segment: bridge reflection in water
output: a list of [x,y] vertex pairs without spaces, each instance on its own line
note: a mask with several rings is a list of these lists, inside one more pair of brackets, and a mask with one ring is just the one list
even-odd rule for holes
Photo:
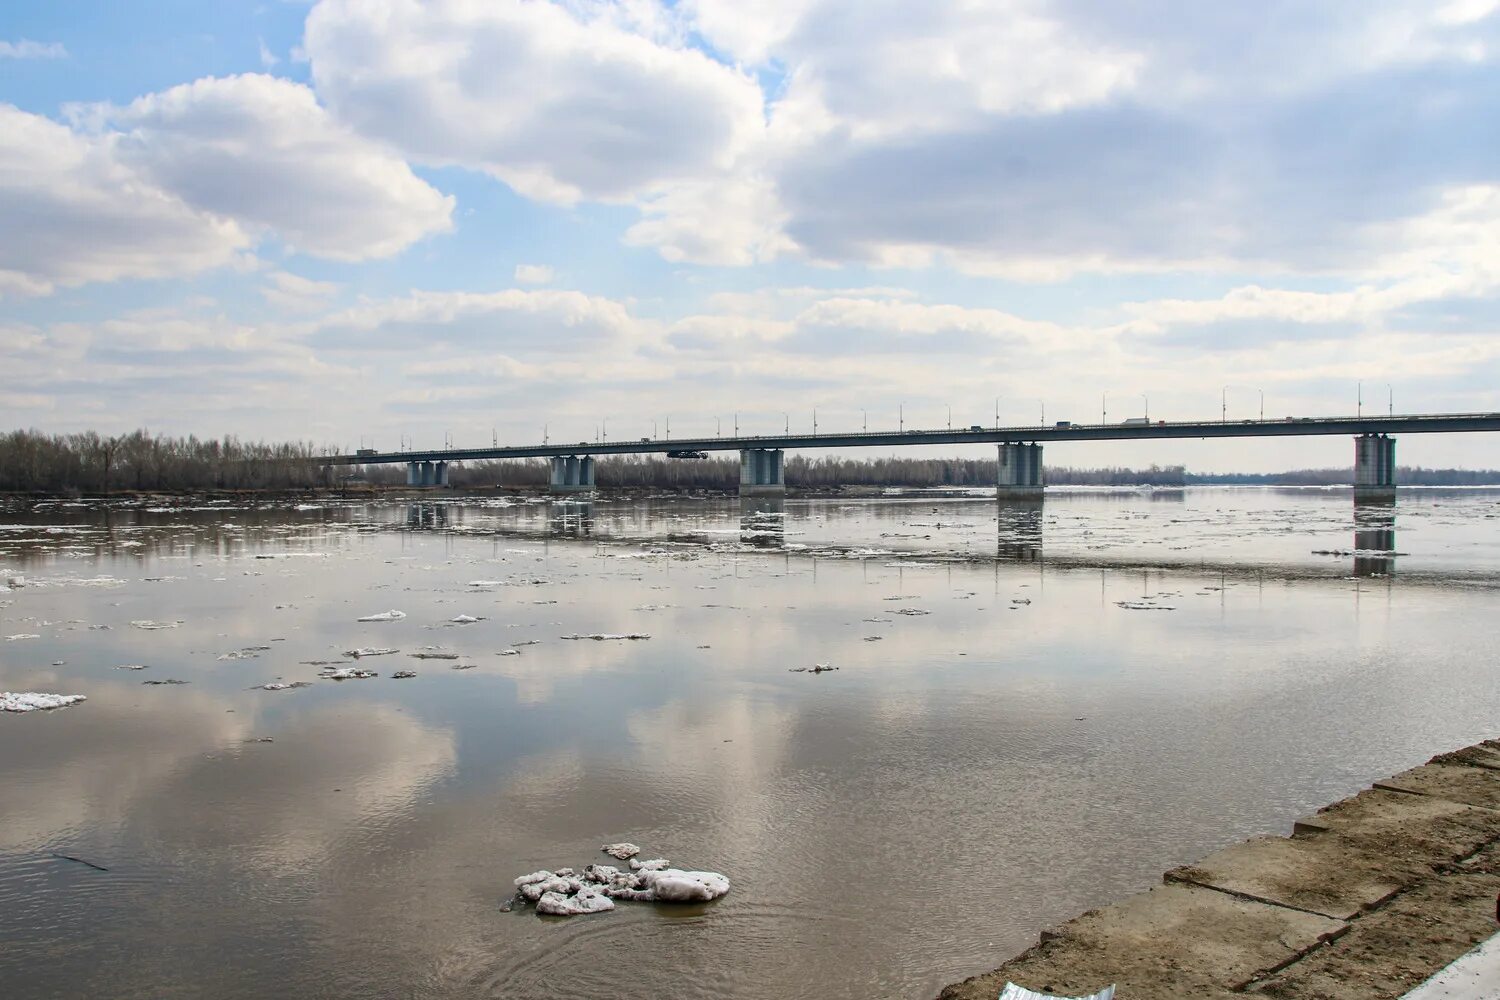
[[997,560],[1005,562],[1040,562],[1042,557],[1044,502],[1039,499],[1029,500],[1001,500],[997,505]]
[[1396,518],[1396,501],[1392,498],[1372,497],[1368,498],[1356,497],[1354,504],[1353,574],[1357,577],[1384,577],[1393,575],[1395,570],[1396,544],[1395,522]]
[[407,505],[406,524],[408,529],[445,529],[448,525],[448,505],[435,503],[413,503]]
[[572,501],[549,504],[547,514],[547,532],[549,536],[568,538],[593,538],[595,526],[594,505],[591,501]]
[[739,539],[741,544],[757,548],[782,549],[785,545],[785,500],[778,496],[743,497],[740,502]]

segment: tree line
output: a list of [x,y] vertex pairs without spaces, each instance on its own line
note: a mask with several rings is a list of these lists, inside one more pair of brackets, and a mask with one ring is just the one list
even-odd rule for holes
[[[271,443],[167,436],[139,430],[113,437],[96,433],[46,434],[32,429],[0,434],[0,490],[9,492],[74,493],[169,490],[282,490],[353,484],[402,485],[406,480],[405,464],[326,467],[321,460],[337,450],[307,442]],[[989,487],[997,481],[996,460],[886,457],[855,458],[788,455],[783,471],[788,487],[807,489],[846,487]],[[1305,469],[1273,474],[1237,473],[1189,473],[1182,465],[1152,466],[1146,469],[1046,467],[1045,478],[1050,485],[1153,486],[1170,487],[1199,484],[1286,485],[1334,485],[1351,483],[1350,468]],[[601,456],[596,462],[596,483],[602,488],[656,488],[733,490],[739,482],[738,456],[677,460],[658,455]],[[464,461],[450,466],[450,484],[456,487],[542,488],[549,480],[549,465],[545,459]],[[1466,470],[1399,467],[1396,480],[1403,485],[1500,485],[1500,470]]]

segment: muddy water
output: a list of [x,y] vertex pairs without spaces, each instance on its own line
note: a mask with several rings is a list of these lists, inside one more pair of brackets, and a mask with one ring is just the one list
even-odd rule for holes
[[[0,996],[924,997],[1029,945],[1039,928],[1153,883],[1164,869],[1256,832],[1285,832],[1294,817],[1435,753],[1494,734],[1500,689],[1496,492],[1422,491],[1371,509],[1333,491],[1191,490],[1173,495],[1064,493],[1034,508],[939,495],[779,503],[651,498],[581,503],[463,500],[414,504],[12,504],[0,510],[0,577],[23,577],[0,607],[0,644],[0,689],[86,694],[76,707],[0,718]],[[601,860],[598,845],[619,839],[734,882],[724,900],[692,908],[623,903],[614,913],[562,920],[500,910],[516,874]],[[319,679],[317,664],[361,645],[401,650],[360,661],[380,677],[339,682]],[[571,633],[632,633],[649,640],[564,640]],[[358,616],[401,609],[401,621],[359,624]],[[313,683],[281,692],[255,688],[278,679]],[[414,659],[429,646],[459,659]]]

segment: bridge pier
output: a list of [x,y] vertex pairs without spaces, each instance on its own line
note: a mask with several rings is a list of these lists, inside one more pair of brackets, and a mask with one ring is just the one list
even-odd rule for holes
[[1396,491],[1395,478],[1395,439],[1383,434],[1361,434],[1355,438],[1354,491],[1357,496],[1394,496]]
[[549,492],[558,493],[587,491],[595,489],[595,459],[591,456],[552,456],[549,484]]
[[739,495],[783,494],[785,490],[784,469],[784,452],[780,449],[746,449],[741,451],[741,465],[739,485]]
[[449,487],[449,469],[450,463],[446,461],[436,461],[434,465],[433,485],[445,488]]
[[1042,498],[1044,490],[1042,463],[1042,448],[1041,444],[1003,443],[998,446],[998,470],[997,495],[1002,498]]

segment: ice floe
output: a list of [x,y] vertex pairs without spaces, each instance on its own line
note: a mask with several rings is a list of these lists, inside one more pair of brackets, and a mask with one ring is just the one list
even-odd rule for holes
[[335,680],[358,679],[372,678],[378,676],[377,672],[355,667],[328,667],[319,673],[322,678]]
[[[572,867],[537,871],[515,878],[514,884],[521,899],[534,903],[539,914],[567,916],[606,912],[614,908],[614,900],[669,903],[707,902],[726,895],[731,887],[728,877],[718,872],[674,869],[666,858],[645,861],[630,860],[631,872],[623,872],[614,865],[589,864],[578,874]],[[622,843],[603,846],[604,852],[624,860],[641,851],[636,844]],[[502,909],[511,909],[508,902]]]
[[397,670],[391,675],[393,679],[405,679],[414,678],[418,675],[415,671],[409,670]]
[[345,651],[344,655],[352,657],[357,659],[363,657],[394,654],[399,652],[397,648],[375,647],[361,647]]
[[149,620],[134,620],[129,623],[134,627],[145,630],[157,630],[174,628],[178,627],[181,623],[180,621],[172,622],[160,622]]
[[824,663],[818,663],[810,667],[803,667],[789,668],[789,672],[802,672],[818,674],[818,673],[835,671],[840,668]]
[[7,635],[3,638],[8,642],[41,638],[40,634],[22,633],[20,634]]
[[643,640],[651,638],[650,634],[640,633],[612,634],[605,633],[597,633],[593,634],[572,634],[559,637],[566,640],[591,640],[598,641],[621,640]]
[[281,682],[269,682],[265,684],[257,686],[257,689],[269,691],[278,691],[310,686],[310,682],[301,681],[293,682]]
[[363,623],[395,621],[406,618],[406,613],[395,609],[387,611],[373,614],[357,618],[357,621]]
[[464,614],[460,614],[449,619],[450,623],[457,624],[467,624],[476,623],[485,619],[484,618]]
[[15,712],[25,712],[39,710],[49,710],[65,707],[86,700],[86,695],[68,695],[34,692],[0,692],[0,711]]

